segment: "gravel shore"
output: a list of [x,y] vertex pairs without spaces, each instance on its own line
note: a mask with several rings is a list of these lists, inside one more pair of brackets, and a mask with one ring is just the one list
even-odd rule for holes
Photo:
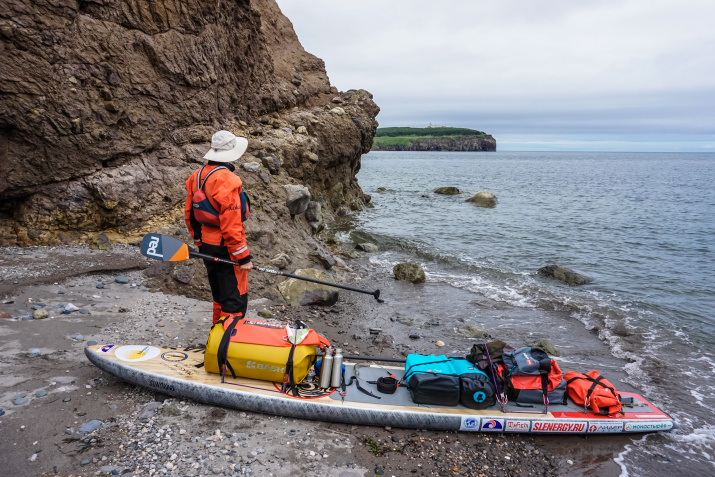
[[[135,246],[116,246],[110,251],[92,251],[85,247],[0,248],[0,424],[0,465],[3,475],[24,476],[49,475],[152,475],[171,476],[224,475],[309,476],[438,475],[542,475],[579,474],[578,465],[558,451],[561,442],[576,438],[475,434],[368,427],[290,419],[214,407],[188,401],[180,401],[126,383],[92,366],[82,351],[87,343],[144,343],[181,347],[204,344],[210,327],[211,303],[166,294],[148,287],[142,270],[148,265]],[[370,262],[357,260],[351,264],[362,288],[382,287],[387,303],[379,304],[370,296],[343,292],[337,305],[326,310],[316,307],[288,308],[263,298],[249,303],[249,316],[257,317],[259,311],[270,310],[278,320],[303,319],[351,354],[401,358],[406,352],[435,352],[434,340],[443,338],[455,349],[468,349],[472,343],[436,326],[430,326],[430,339],[410,339],[399,327],[398,303],[391,297],[414,294],[407,284],[371,274]],[[47,311],[47,318],[34,318],[37,310]],[[373,326],[384,330],[377,336],[368,333]]]

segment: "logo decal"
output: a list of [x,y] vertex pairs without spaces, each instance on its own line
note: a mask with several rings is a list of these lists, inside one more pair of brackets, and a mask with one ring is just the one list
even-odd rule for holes
[[158,237],[152,236],[147,248],[146,254],[160,258],[163,258],[163,254],[157,251],[158,246],[159,248],[160,242],[160,238]]
[[623,422],[589,422],[588,433],[608,433],[623,432]]
[[115,350],[115,354],[121,361],[134,362],[146,361],[158,357],[161,353],[160,349],[153,346],[133,345],[120,346]]
[[267,371],[279,373],[285,373],[285,367],[282,367],[264,364],[248,360],[250,361],[246,361],[246,368],[249,369],[265,370]]
[[574,433],[585,432],[587,429],[587,423],[582,421],[565,422],[543,421],[537,421],[533,423],[531,431],[534,432],[543,432],[566,433]]
[[627,422],[624,427],[624,431],[629,432],[644,432],[662,430],[670,430],[673,426],[673,421],[653,421],[649,422],[645,422]]
[[106,353],[110,351],[111,349],[115,347],[115,345],[105,345],[100,348],[100,350],[101,352]]
[[498,419],[490,419],[492,420],[487,420],[482,422],[482,424],[481,429],[485,431],[498,431],[503,429],[503,425],[502,420]]
[[509,419],[506,423],[505,432],[528,432],[530,429],[531,421],[527,420],[519,420]]
[[174,386],[174,385],[154,380],[149,380],[149,385],[167,391],[173,392],[176,390]]
[[462,419],[462,423],[460,429],[461,430],[471,430],[473,431],[477,429],[479,424],[479,419],[471,417],[465,417],[463,418]]
[[185,360],[189,357],[186,353],[178,351],[170,351],[162,354],[161,357],[164,361],[177,362]]

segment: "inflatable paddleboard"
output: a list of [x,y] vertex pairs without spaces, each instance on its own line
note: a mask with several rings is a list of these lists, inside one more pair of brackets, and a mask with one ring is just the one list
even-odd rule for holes
[[[574,404],[549,406],[548,413],[543,413],[543,405],[525,409],[509,403],[504,412],[497,406],[484,410],[475,410],[460,406],[414,405],[407,389],[401,385],[394,394],[381,394],[374,385],[365,382],[393,373],[399,380],[404,372],[403,368],[361,365],[359,372],[361,387],[381,399],[363,393],[354,385],[348,386],[343,396],[336,389],[320,390],[314,382],[304,382],[299,385],[299,396],[282,392],[281,384],[242,378],[223,377],[204,371],[204,350],[192,348],[165,348],[146,345],[117,345],[109,344],[85,347],[85,354],[92,363],[101,369],[130,383],[171,396],[223,407],[289,417],[354,424],[419,429],[489,432],[587,434],[612,433],[638,433],[671,430],[674,426],[674,420],[639,395],[631,393],[620,393],[634,398],[632,406],[624,408],[624,413],[614,416],[595,415]],[[346,362],[346,382],[353,374],[353,364]]]

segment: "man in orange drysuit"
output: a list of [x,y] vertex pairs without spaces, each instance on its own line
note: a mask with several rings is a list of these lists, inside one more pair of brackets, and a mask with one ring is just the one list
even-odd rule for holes
[[211,148],[203,158],[208,160],[207,165],[194,172],[186,182],[187,196],[185,207],[185,217],[186,225],[201,253],[237,262],[238,266],[204,260],[213,299],[213,324],[217,323],[221,317],[230,314],[245,317],[247,308],[247,274],[253,267],[246,240],[242,216],[241,192],[242,180],[232,172],[236,169],[231,163],[243,155],[248,145],[247,139],[223,130],[213,134]]

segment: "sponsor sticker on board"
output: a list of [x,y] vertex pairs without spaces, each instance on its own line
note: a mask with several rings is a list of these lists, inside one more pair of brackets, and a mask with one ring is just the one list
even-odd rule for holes
[[161,352],[159,348],[153,346],[137,345],[126,345],[120,347],[115,350],[115,354],[120,360],[128,362],[137,362],[146,361],[155,358],[160,355]]
[[481,431],[490,432],[500,432],[504,430],[504,425],[505,419],[486,418],[482,418],[481,423]]
[[644,421],[640,420],[638,421],[626,421],[624,427],[624,432],[642,432],[661,431],[668,430],[672,429],[673,425],[673,421],[671,420],[666,421],[662,420],[656,421]]
[[531,420],[524,420],[510,419],[506,421],[505,432],[529,432],[531,425]]
[[188,354],[183,352],[177,351],[170,351],[162,353],[161,358],[166,361],[173,362],[178,362],[186,360],[188,358]]
[[588,423],[588,433],[619,433],[623,431],[623,422],[593,421]]
[[100,348],[100,351],[104,353],[108,353],[109,351],[115,347],[115,345],[105,345]]
[[534,421],[532,424],[531,432],[548,433],[581,433],[586,432],[588,423],[585,421]]
[[460,431],[479,431],[479,425],[480,421],[478,417],[462,417],[462,419],[460,427]]

